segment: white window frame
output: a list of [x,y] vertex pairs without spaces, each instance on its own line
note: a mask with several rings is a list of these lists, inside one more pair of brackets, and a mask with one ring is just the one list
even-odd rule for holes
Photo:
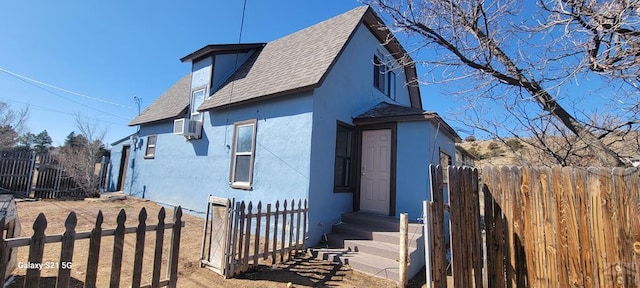
[[[204,117],[202,112],[198,112],[197,109],[196,105],[194,105],[196,92],[197,93],[202,92],[202,96],[203,102],[207,100],[206,93],[206,87],[207,86],[196,89],[194,89],[191,94],[190,105],[190,119],[193,120],[203,121],[203,117]],[[200,119],[194,119],[194,116],[198,117]]]
[[[256,138],[257,128],[257,119],[248,120],[234,123],[233,130],[233,138],[232,151],[229,175],[229,183],[232,188],[248,190],[252,189],[253,179],[254,164],[255,154]],[[252,134],[251,147],[250,152],[237,152],[238,140],[238,131],[240,127],[252,126]],[[236,181],[235,176],[236,164],[237,156],[250,156],[249,171],[249,177],[247,182],[241,181]]]
[[[148,135],[147,138],[145,150],[144,158],[149,159],[153,159],[155,158],[157,142],[157,135]],[[149,140],[150,138],[154,138],[153,145]],[[154,152],[150,154],[149,151],[150,147],[151,149],[152,147]]]

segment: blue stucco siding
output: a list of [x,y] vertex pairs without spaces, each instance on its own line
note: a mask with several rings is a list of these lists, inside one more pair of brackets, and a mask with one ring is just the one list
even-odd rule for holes
[[[365,111],[383,101],[395,102],[373,86],[373,56],[381,51],[386,55],[390,55],[367,28],[361,25],[356,31],[320,87],[314,90],[313,101],[313,129],[311,145],[311,174],[309,196],[309,243],[316,243],[321,239],[322,233],[330,233],[332,225],[338,222],[342,213],[353,211],[353,193],[334,193],[334,182],[335,145],[336,127],[338,120],[352,125],[354,115]],[[396,69],[397,90],[395,103],[409,106],[409,93],[403,81],[405,78],[403,70]]]
[[422,121],[413,121],[411,122],[399,122],[397,128],[397,151],[396,198],[396,217],[401,213],[409,213],[410,219],[414,220],[422,216],[422,206],[421,201],[430,199],[429,164],[439,164],[440,149],[448,152],[455,148],[452,139],[443,134],[442,130],[439,129],[430,122]]
[[191,88],[194,89],[200,88],[204,86],[209,86],[210,82],[212,70],[212,58],[208,57],[192,64],[192,77]]
[[[263,203],[273,203],[277,200],[292,199],[306,199],[308,193],[311,143],[312,99],[310,94],[282,98],[267,102],[261,102],[229,109],[214,110],[205,113],[205,123],[201,139],[186,141],[183,136],[172,134],[173,121],[166,121],[155,124],[142,125],[139,134],[144,143],[140,149],[130,152],[135,164],[128,168],[131,180],[125,192],[162,203],[172,205],[179,205],[197,211],[205,211],[207,196],[211,194],[221,197],[234,198],[238,201],[263,201]],[[253,187],[251,191],[234,189],[229,186],[229,176],[233,128],[233,123],[250,119],[257,119],[256,145],[254,165]],[[156,151],[154,159],[143,158],[148,135],[157,135]]]

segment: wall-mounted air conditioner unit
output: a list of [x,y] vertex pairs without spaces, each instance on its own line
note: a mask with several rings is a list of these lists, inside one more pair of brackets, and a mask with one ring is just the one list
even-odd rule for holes
[[183,119],[178,119],[174,120],[173,133],[174,134],[179,135],[183,135],[186,130],[187,132],[188,127],[185,125],[188,125],[189,120],[187,119],[181,118]]
[[188,122],[188,126],[186,130],[183,134],[188,140],[191,139],[201,139],[202,123],[201,121],[193,120],[189,120]]
[[179,135],[183,135],[187,140],[196,139],[200,139],[201,137],[202,126],[202,122],[197,120],[191,120],[182,118],[184,119],[178,119],[174,120],[173,134]]

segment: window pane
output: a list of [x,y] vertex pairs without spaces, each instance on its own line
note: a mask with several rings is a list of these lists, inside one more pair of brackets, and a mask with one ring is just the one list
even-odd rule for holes
[[197,108],[204,102],[204,89],[203,89],[193,92],[191,109],[192,113],[196,113],[197,112]]
[[236,155],[235,167],[234,176],[234,182],[249,182],[250,166],[251,156],[249,155]]
[[153,156],[155,153],[155,147],[147,147],[146,154],[146,156]]
[[241,126],[237,127],[236,146],[236,152],[251,152],[252,144],[253,125],[244,125],[246,126]]
[[392,99],[395,99],[396,95],[396,76],[394,72],[390,71],[388,73],[389,78],[388,81],[388,91],[387,95]]
[[349,157],[350,155],[351,139],[351,131],[349,131],[346,127],[342,126],[339,125],[337,130],[336,149],[336,156]]
[[342,124],[338,124],[336,132],[336,150],[334,172],[334,187],[339,188],[349,188],[351,185],[351,175],[352,171],[351,163],[351,159],[353,151],[353,137],[354,129],[348,126]]
[[149,136],[147,140],[147,145],[155,145],[156,143],[157,136]]

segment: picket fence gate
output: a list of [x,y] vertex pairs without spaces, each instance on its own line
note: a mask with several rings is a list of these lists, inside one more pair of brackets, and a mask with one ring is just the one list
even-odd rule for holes
[[[120,286],[120,282],[123,258],[124,239],[125,235],[135,233],[136,239],[132,281],[131,287],[137,288],[142,287],[176,287],[181,231],[184,225],[181,206],[174,210],[172,223],[165,223],[165,209],[161,208],[158,214],[158,223],[154,225],[146,225],[147,214],[146,209],[142,208],[138,216],[139,222],[138,226],[125,227],[126,215],[124,208],[120,211],[117,217],[117,225],[115,229],[102,229],[103,217],[102,211],[99,211],[95,221],[95,227],[90,231],[76,232],[77,216],[72,211],[65,220],[65,230],[64,234],[45,235],[47,220],[44,214],[40,213],[33,224],[34,233],[32,237],[11,238],[5,239],[4,234],[0,232],[0,267],[6,267],[12,250],[18,247],[29,246],[28,263],[42,263],[44,251],[46,243],[61,243],[61,253],[57,265],[58,271],[56,287],[69,287],[71,278],[72,262],[75,241],[85,239],[90,240],[84,287],[96,287],[98,264],[102,238],[113,236],[114,240],[109,287],[115,288]],[[147,231],[155,231],[155,252],[153,260],[153,274],[150,284],[141,286],[141,280],[144,253],[145,237]],[[164,233],[166,229],[172,230],[169,247],[168,257],[168,266],[165,279],[161,279],[161,269],[164,238]],[[27,269],[23,287],[40,287],[41,269]],[[5,269],[0,269],[0,279],[5,280]],[[0,218],[0,227],[4,227],[5,219]]]
[[234,200],[210,196],[204,228],[201,256],[201,265],[207,267],[226,278],[232,277],[257,267],[261,261],[267,264],[283,263],[292,259],[304,248],[304,243],[307,236],[307,218],[308,214],[307,201],[298,200],[297,205],[293,199],[288,203],[286,199],[280,207],[280,201],[276,201],[275,205],[267,204],[264,211],[261,201],[254,207],[252,203],[237,202],[233,208],[231,204]]

